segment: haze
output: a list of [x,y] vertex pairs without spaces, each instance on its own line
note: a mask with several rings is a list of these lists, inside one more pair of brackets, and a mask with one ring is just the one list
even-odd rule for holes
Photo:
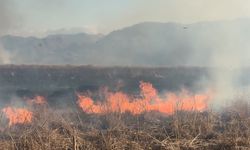
[[225,20],[229,20],[237,18],[245,18],[250,16],[250,11],[249,7],[250,1],[246,0],[168,0],[153,0],[155,1],[136,0],[61,0],[0,0],[2,5],[9,16],[8,17],[15,21],[14,26],[12,23],[12,28],[8,30],[8,33],[16,34],[25,36],[26,35],[40,35],[46,33],[63,31],[66,29],[70,32],[76,32],[105,33],[141,22],[149,21],[166,22],[193,23],[203,21]]

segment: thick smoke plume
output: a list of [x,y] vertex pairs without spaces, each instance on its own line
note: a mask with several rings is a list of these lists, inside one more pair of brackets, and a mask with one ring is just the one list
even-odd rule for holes
[[[249,25],[249,20],[243,20],[245,24],[241,25],[239,24],[243,21],[240,19],[233,23],[229,21],[224,23],[230,24],[228,25],[222,25],[222,27],[218,26],[219,33],[214,33],[214,43],[210,43],[210,47],[212,47],[211,51],[211,55],[208,64],[214,68],[210,73],[212,77],[212,82],[206,87],[211,87],[215,92],[213,106],[217,107],[228,105],[243,93],[248,92],[249,86],[247,83],[244,87],[242,84],[241,78],[245,76],[246,72],[244,72],[244,68],[249,67],[249,62],[250,58],[249,51],[250,45],[248,41],[249,36],[249,32],[245,30],[245,26]],[[212,40],[205,38],[202,40],[207,41]]]

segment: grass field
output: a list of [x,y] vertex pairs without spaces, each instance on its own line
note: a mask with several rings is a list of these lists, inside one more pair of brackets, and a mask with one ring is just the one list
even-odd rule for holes
[[[179,86],[185,85],[191,91],[196,78],[203,76],[208,77],[206,69],[201,68],[119,68],[73,67],[17,66],[0,66],[1,91],[10,89],[15,95],[15,101],[11,100],[2,101],[2,109],[0,115],[0,149],[16,149],[20,150],[24,149],[31,150],[35,149],[72,150],[92,150],[96,149],[111,150],[118,150],[122,149],[129,150],[156,150],[163,149],[175,150],[182,149],[186,150],[199,149],[203,150],[210,149],[250,149],[250,112],[249,99],[244,97],[235,99],[225,106],[220,106],[219,109],[213,109],[213,107],[202,105],[201,109],[192,109],[189,105],[188,101],[184,101],[184,105],[188,105],[188,107],[177,107],[167,114],[165,108],[155,109],[155,105],[151,103],[151,99],[155,99],[152,103],[158,103],[162,106],[166,106],[169,99],[165,99],[159,96],[157,92],[162,93],[157,89],[169,89],[165,91],[177,91]],[[59,90],[66,85],[72,89],[73,98],[69,99],[62,94],[59,99],[65,97],[68,101],[62,100],[57,101],[64,105],[64,108],[53,103],[53,93]],[[95,100],[104,96],[99,94],[89,94],[91,90],[96,92],[99,89],[94,89],[86,90],[90,84],[99,88],[106,84],[111,87],[108,98],[98,103]],[[136,111],[126,106],[141,107],[136,104],[147,104],[148,109]],[[83,97],[83,105],[79,105],[77,94],[78,91],[92,98]],[[118,80],[125,84],[120,89],[111,85],[116,85]],[[87,111],[87,105],[95,107],[96,111]],[[34,99],[29,99],[36,94],[43,94],[44,98],[39,96]],[[139,97],[132,97],[131,95],[139,94]],[[170,97],[181,98],[172,94]],[[145,82],[152,82],[153,86]],[[127,105],[120,105],[120,101]],[[135,103],[131,101],[139,101],[139,103]],[[103,108],[111,108],[114,110],[105,109]],[[139,82],[141,78],[144,82]],[[23,93],[19,95],[21,89]],[[125,93],[118,92],[123,90]],[[196,96],[190,95],[195,99]]]
[[176,111],[171,115],[164,115],[158,112],[147,112],[136,115],[129,113],[120,113],[88,114],[84,113],[81,109],[70,109],[59,110],[51,109],[48,104],[38,105],[34,105],[28,109],[33,112],[32,122],[25,124],[18,124],[8,126],[8,119],[2,116],[1,122],[0,149],[70,149],[74,150],[87,149],[91,150],[96,149],[110,150],[113,149],[152,149],[156,150],[161,149],[234,149],[249,149],[250,145],[250,123],[249,106],[247,102],[243,101],[238,101],[230,106],[223,108],[223,111],[216,111],[208,110],[203,112],[191,111]]

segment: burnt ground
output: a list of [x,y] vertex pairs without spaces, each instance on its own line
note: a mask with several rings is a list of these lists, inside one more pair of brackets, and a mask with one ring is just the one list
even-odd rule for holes
[[12,65],[8,65],[4,66],[0,66],[0,96],[2,100],[8,101],[14,97],[31,97],[35,95],[41,95],[46,97],[50,103],[56,103],[63,100],[70,101],[75,98],[75,93],[81,91],[88,91],[95,92],[104,87],[108,87],[110,90],[115,91],[120,90],[130,94],[135,94],[139,92],[139,82],[141,81],[150,82],[159,92],[164,91],[177,91],[183,88],[193,91],[200,90],[203,88],[201,82],[206,82],[210,79],[208,71],[208,68],[194,67],[161,67],[156,68],[150,67],[105,67],[83,66],[46,66],[18,65],[20,66]]
[[[90,92],[95,93],[107,86],[112,91],[122,91],[129,94],[139,94],[139,85],[140,81],[149,82],[153,84],[153,85],[159,92],[166,91],[176,92],[182,89],[186,89],[192,92],[202,91],[207,88],[206,84],[212,82],[212,78],[210,73],[215,71],[215,68],[195,67],[109,67],[85,66],[73,66],[69,65],[61,66],[54,66],[24,65],[2,65],[0,68],[0,97],[2,104],[3,104],[17,98],[32,97],[35,95],[40,95],[45,97],[52,106],[54,104],[59,105],[63,104],[67,105],[72,103],[76,98],[76,92]],[[242,75],[236,83],[243,86],[250,85],[250,68],[241,69]],[[220,71],[233,72],[233,70],[226,70],[221,69]]]

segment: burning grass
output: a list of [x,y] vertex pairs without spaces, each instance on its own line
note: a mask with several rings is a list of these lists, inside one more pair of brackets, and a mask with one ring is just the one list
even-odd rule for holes
[[96,149],[153,149],[157,150],[160,149],[248,149],[250,145],[250,117],[245,115],[239,115],[242,110],[232,111],[215,112],[209,111],[202,112],[192,111],[176,111],[173,115],[165,116],[158,112],[147,112],[136,115],[129,113],[120,113],[114,112],[100,115],[83,113],[81,110],[69,110],[62,112],[52,109],[46,106],[39,106],[39,109],[33,110],[33,116],[31,124],[17,124],[1,129],[0,145],[1,149],[75,149],[73,150],[87,149],[91,150]]
[[122,92],[104,92],[105,98],[104,103],[99,103],[95,104],[92,98],[82,94],[78,94],[78,103],[84,112],[88,113],[103,114],[109,112],[121,112],[119,113],[129,112],[135,115],[145,112],[153,111],[157,111],[168,115],[174,113],[175,110],[182,110],[191,111],[189,110],[203,111],[207,109],[210,98],[210,94],[191,94],[185,90],[178,94],[172,93],[164,93],[164,98],[162,98],[158,92],[151,83],[140,81],[140,97],[135,98]]
[[149,83],[141,82],[140,86],[141,92],[139,97],[135,98],[121,92],[107,92],[104,97],[104,100],[99,102],[94,101],[90,96],[78,93],[78,101],[65,109],[57,109],[50,107],[45,98],[40,96],[36,96],[31,99],[27,99],[25,107],[19,108],[9,106],[2,109],[2,114],[0,125],[0,149],[67,149],[78,150],[85,149],[89,150],[100,149],[106,150],[135,149],[142,150],[146,149],[150,150],[167,149],[185,149],[249,149],[250,147],[250,117],[248,101],[238,100],[230,106],[222,109],[222,111],[213,111],[208,108],[209,96],[205,95],[191,95],[187,92],[177,94],[171,94],[162,99],[157,90]]

